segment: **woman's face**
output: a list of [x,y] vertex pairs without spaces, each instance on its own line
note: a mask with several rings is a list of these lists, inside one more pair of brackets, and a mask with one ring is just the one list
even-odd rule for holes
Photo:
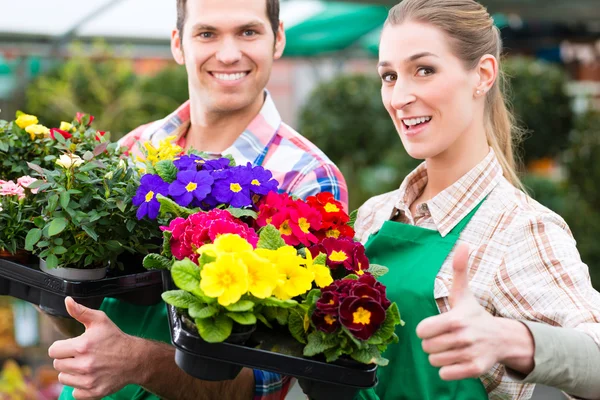
[[469,150],[474,135],[483,135],[483,117],[484,101],[482,96],[477,95],[476,91],[481,83],[481,78],[477,68],[471,71],[466,70],[464,63],[451,52],[447,36],[440,30],[428,24],[407,21],[398,25],[386,25],[382,33],[380,47],[378,71],[382,81],[382,100],[395,125],[404,146],[411,157],[419,159],[428,159],[442,156],[450,150],[462,152]]

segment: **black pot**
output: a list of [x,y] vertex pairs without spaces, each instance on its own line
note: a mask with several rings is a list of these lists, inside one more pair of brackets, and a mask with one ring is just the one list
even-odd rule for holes
[[[199,360],[197,357],[183,349],[177,348],[175,358],[176,364],[183,370],[192,376],[199,379],[209,381],[223,381],[235,379],[243,367],[243,366],[217,360],[210,358],[203,358]],[[256,325],[240,325],[234,323],[232,334],[224,341],[227,343],[241,345],[246,343],[256,329]],[[181,315],[182,323],[182,331],[191,336],[195,336],[200,342],[202,340],[197,331],[195,323],[184,314]],[[211,346],[211,343],[204,343],[203,346]]]

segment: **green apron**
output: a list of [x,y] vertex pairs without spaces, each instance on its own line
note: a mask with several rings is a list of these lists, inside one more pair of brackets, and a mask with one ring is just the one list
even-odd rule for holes
[[371,235],[366,245],[366,253],[372,263],[387,266],[390,271],[379,280],[387,287],[387,295],[390,300],[397,303],[405,326],[397,326],[395,333],[399,336],[399,343],[390,345],[383,356],[390,360],[389,366],[378,368],[378,385],[373,389],[361,391],[355,399],[370,400],[378,399],[387,400],[481,400],[489,398],[480,379],[468,379],[457,381],[443,381],[439,376],[439,368],[434,367],[429,363],[428,356],[422,349],[422,341],[416,336],[416,327],[423,319],[440,314],[434,296],[434,283],[439,270],[458,240],[461,233],[481,205],[481,202],[444,238],[436,231],[392,221],[386,221],[379,232]]
[[[110,319],[126,334],[143,338],[167,343],[171,343],[170,331],[166,307],[163,301],[151,307],[135,305],[112,298],[108,298],[104,300],[100,309],[105,312]],[[136,385],[129,385],[118,392],[104,398],[112,400],[161,400],[158,396],[153,395]],[[73,400],[72,392],[73,388],[69,387],[65,387],[58,400]]]

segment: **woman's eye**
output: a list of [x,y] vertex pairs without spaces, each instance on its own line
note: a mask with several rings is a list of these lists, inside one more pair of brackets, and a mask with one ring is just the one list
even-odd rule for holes
[[419,76],[427,76],[431,75],[435,72],[432,68],[428,67],[420,67],[419,69],[418,67],[417,74]]
[[384,82],[394,82],[396,79],[396,74],[390,73],[386,73],[381,76],[383,77],[381,77]]

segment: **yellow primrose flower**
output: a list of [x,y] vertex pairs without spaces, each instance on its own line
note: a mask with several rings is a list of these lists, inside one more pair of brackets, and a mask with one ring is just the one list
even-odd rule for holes
[[302,265],[306,263],[306,260],[297,254],[297,250],[291,246],[284,246],[276,250],[260,249],[256,249],[255,253],[261,257],[269,259],[275,266],[278,272],[283,279],[273,293],[276,297],[282,300],[287,300],[299,295],[305,293],[311,289],[314,278],[314,274]]
[[70,132],[73,127],[73,125],[67,122],[63,121],[62,120],[59,129],[65,131]]
[[223,254],[214,262],[205,264],[201,272],[201,280],[200,287],[207,296],[214,298],[218,298],[218,303],[223,306],[227,306],[239,301],[242,295],[248,293],[248,271],[243,261],[238,257],[232,254]]
[[216,238],[213,244],[205,244],[196,251],[200,254],[205,252],[215,257],[219,257],[224,254],[239,254],[245,252],[252,252],[253,248],[252,245],[240,236],[236,234],[223,234]]
[[31,140],[35,139],[36,135],[42,135],[46,136],[50,134],[50,130],[46,127],[42,125],[34,124],[32,125],[28,125],[25,129],[26,132],[30,134]]
[[261,299],[270,297],[277,286],[282,283],[285,277],[281,274],[269,260],[260,256],[254,252],[243,252],[240,256],[247,268],[248,274],[248,282],[249,292],[254,296]]
[[280,273],[285,275],[284,281],[274,291],[274,295],[281,300],[287,300],[307,292],[312,288],[312,283],[315,275],[307,269],[297,264],[278,264],[277,268]]
[[21,129],[25,129],[27,127],[31,125],[38,124],[38,119],[35,115],[22,114],[22,115],[18,117],[15,121],[15,122]]
[[313,273],[315,283],[321,288],[325,287],[329,285],[333,282],[333,278],[331,276],[331,271],[327,266],[318,264],[313,264],[313,258],[311,253],[307,248],[306,253],[306,267],[309,271]]
[[184,150],[181,147],[171,142],[173,142],[176,138],[175,134],[159,141],[158,148],[154,147],[150,142],[145,142],[144,145],[146,152],[146,160],[150,162],[153,165],[163,160],[172,160]]
[[66,169],[74,168],[79,166],[83,164],[84,162],[85,161],[78,156],[73,154],[64,154],[59,157],[59,159],[55,161],[56,164]]

